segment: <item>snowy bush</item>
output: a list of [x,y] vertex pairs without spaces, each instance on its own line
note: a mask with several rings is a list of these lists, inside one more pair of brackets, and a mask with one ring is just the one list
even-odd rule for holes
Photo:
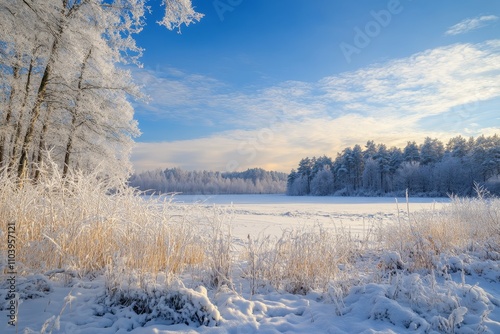
[[145,289],[141,288],[130,288],[126,290],[120,290],[112,292],[107,291],[107,295],[101,298],[100,303],[105,307],[100,311],[102,315],[108,313],[125,315],[131,312],[138,316],[136,321],[141,326],[151,321],[162,321],[168,324],[182,324],[198,326],[216,326],[221,319],[221,317],[217,307],[212,304],[207,295],[207,290],[201,286],[194,290],[183,287],[171,288],[157,286]]
[[423,276],[417,273],[408,275],[398,274],[390,278],[388,282],[379,284],[371,283],[361,285],[352,289],[348,296],[344,298],[344,304],[343,315],[354,313],[361,317],[366,316],[375,321],[386,322],[398,332],[402,329],[423,333],[488,333],[483,322],[495,306],[482,288],[449,280],[439,283],[433,273]]
[[133,318],[137,326],[142,326],[151,321],[160,321],[170,324],[181,324],[201,326],[216,326],[221,319],[219,312],[209,299],[205,287],[199,286],[194,290],[185,287],[181,281],[172,278],[169,273],[146,273],[134,270],[128,270],[123,261],[117,265],[107,267],[105,274],[105,285],[104,294],[97,298],[98,307],[96,307],[94,313],[99,316],[105,316],[110,314],[117,315],[115,322],[121,317]]
[[[45,297],[53,290],[49,281],[46,276],[40,275],[32,275],[25,277],[16,277],[15,281],[15,286],[16,294],[15,299],[18,303],[21,300],[36,299]],[[10,284],[13,284],[8,278],[0,283],[0,310],[5,310],[9,305],[10,300],[12,298],[9,294]]]

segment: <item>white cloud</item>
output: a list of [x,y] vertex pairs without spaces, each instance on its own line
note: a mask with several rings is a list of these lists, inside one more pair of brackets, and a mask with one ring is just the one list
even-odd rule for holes
[[500,41],[490,41],[479,44],[457,44],[449,46],[425,51],[403,59],[399,59],[360,70],[322,79],[319,83],[320,90],[324,92],[323,100],[341,102],[344,109],[370,115],[384,114],[417,115],[421,118],[445,112],[455,106],[489,99],[500,95]]
[[498,17],[494,15],[488,15],[486,16],[480,16],[473,18],[464,19],[464,20],[450,27],[445,33],[445,35],[456,35],[466,33],[473,30],[480,28],[484,26],[489,22],[498,20]]
[[178,167],[195,170],[201,169],[222,171],[243,170],[249,168],[256,167],[287,172],[296,167],[300,159],[307,156],[316,156],[327,155],[332,157],[343,148],[357,144],[363,145],[369,139],[376,138],[377,142],[389,145],[404,146],[408,140],[414,140],[421,141],[424,136],[442,137],[445,133],[429,131],[416,131],[413,122],[404,118],[380,119],[355,115],[346,115],[338,118],[320,118],[304,120],[300,122],[288,122],[265,128],[248,131],[234,130],[199,139],[151,143],[138,143],[132,156],[132,161],[137,171],[171,167]]
[[[345,147],[364,143],[370,139],[390,145],[404,146],[407,140],[421,141],[426,135],[445,139],[458,134],[474,135],[500,127],[500,120],[496,119],[482,122],[478,118],[482,102],[500,97],[500,39],[476,44],[455,44],[418,53],[406,58],[394,60],[359,70],[326,77],[316,83],[308,83],[292,81],[250,93],[230,91],[226,85],[210,78],[182,74],[167,85],[162,85],[163,79],[155,79],[151,71],[153,85],[147,88],[161,99],[155,102],[155,109],[146,112],[166,113],[166,117],[183,117],[189,120],[200,115],[195,112],[203,108],[203,116],[218,124],[226,124],[228,130],[205,138],[161,143],[139,143],[131,159],[138,170],[179,166],[190,169],[226,170],[235,167],[242,169],[258,166],[285,171],[291,170],[302,157],[325,154],[333,157]],[[179,103],[179,110],[174,104]]]

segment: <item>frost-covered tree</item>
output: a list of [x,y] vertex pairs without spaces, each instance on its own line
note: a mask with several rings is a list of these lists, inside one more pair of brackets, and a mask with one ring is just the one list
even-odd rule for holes
[[419,162],[420,160],[420,153],[419,148],[416,142],[412,140],[412,142],[408,141],[407,144],[404,149],[403,152],[404,161],[412,163]]
[[351,181],[353,185],[353,190],[357,190],[362,187],[362,176],[364,168],[365,161],[363,158],[363,153],[362,149],[360,145],[355,145],[352,150],[349,158],[350,162],[351,176]]
[[379,144],[377,147],[377,151],[373,157],[373,159],[377,162],[380,181],[381,190],[384,192],[388,192],[388,176],[390,168],[389,164],[390,158],[389,153],[385,144]]
[[[138,134],[137,124],[133,119],[133,109],[129,100],[140,96],[139,91],[132,81],[130,74],[118,65],[132,63],[136,64],[143,51],[135,44],[134,35],[142,30],[148,10],[145,0],[55,0],[51,1],[15,0],[6,0],[0,3],[0,125],[0,167],[7,167],[20,178],[37,176],[37,166],[43,163],[45,151],[50,150],[52,159],[59,163],[63,175],[71,168],[93,168],[98,164],[106,164],[107,171],[124,176],[128,173],[128,156],[132,143],[132,138]],[[183,24],[188,25],[202,17],[192,9],[191,0],[165,0],[166,15],[160,23],[171,29],[179,28]]]
[[446,155],[441,162],[435,165],[435,173],[436,191],[441,194],[458,195],[473,195],[473,180],[469,177],[468,168],[464,168],[464,164],[469,164],[458,156]]
[[288,174],[287,179],[287,191],[291,189],[293,184],[296,179],[300,177],[300,174],[297,173],[295,169],[292,169],[290,173]]
[[313,175],[313,168],[315,164],[316,159],[314,156],[311,160],[308,156],[299,162],[299,167],[298,165],[297,173],[299,173],[301,177],[301,179],[305,180],[306,190],[305,188],[305,193],[308,194],[310,193],[310,186]]
[[365,150],[363,152],[364,159],[366,160],[373,157],[376,153],[377,152],[377,148],[375,142],[372,140],[368,140],[365,146]]
[[189,171],[178,168],[168,168],[164,170],[160,169],[133,174],[130,178],[129,185],[140,190],[150,193],[173,193],[196,194],[238,194],[249,193],[253,194],[266,193],[285,193],[287,186],[287,174],[273,171],[268,171],[258,168],[249,169],[242,172],[224,172],[226,173],[207,171]]
[[363,171],[363,187],[367,192],[371,193],[375,193],[380,190],[380,186],[379,167],[377,162],[373,159],[369,159],[365,161],[365,167]]
[[[389,149],[383,144],[376,145],[373,141],[369,140],[366,145],[366,149],[363,153],[360,146],[356,145],[352,148],[348,147],[339,152],[330,168],[333,179],[333,193],[345,195],[368,194],[380,195],[386,193],[404,194],[407,188],[411,195],[444,196],[450,194],[470,196],[474,194],[474,183],[480,183],[498,194],[500,190],[500,138],[497,134],[492,136],[480,136],[475,139],[472,137],[467,140],[460,136],[452,138],[448,141],[445,149],[441,141],[437,139],[426,138],[420,146],[414,141],[408,142],[404,149],[393,147]],[[289,174],[288,191],[294,186],[294,194],[302,193],[311,194],[325,194],[323,190],[317,191],[321,178],[315,179],[319,172],[320,161],[328,161],[327,157],[316,158],[312,173],[313,177],[311,183],[310,191],[307,191],[307,170],[308,160],[303,159],[300,164],[306,174],[294,173]],[[296,182],[301,176],[305,177]]]
[[350,186],[349,179],[349,175],[348,162],[346,158],[350,152],[350,148],[347,148],[342,151],[342,153],[338,153],[334,161],[333,167],[332,171],[334,176],[334,186],[335,190],[347,190]]
[[403,154],[400,148],[395,147],[391,147],[388,152],[389,156],[389,173],[394,174],[404,160]]
[[388,190],[392,192],[395,188],[394,183],[394,177],[397,171],[403,162],[403,155],[402,150],[396,147],[391,147],[388,151],[389,158],[388,165]]
[[397,169],[395,180],[396,187],[400,189],[409,190],[410,194],[414,194],[421,191],[421,178],[420,167],[418,163],[407,162],[403,162],[398,170]]
[[298,174],[300,175],[296,178],[295,178],[293,182],[287,190],[287,194],[293,196],[302,196],[310,194],[308,191],[310,186],[306,176]]
[[333,166],[333,161],[328,157],[324,155],[320,157],[311,159],[314,163],[312,167],[311,176],[314,178],[315,175],[326,167],[326,168],[331,169]]
[[469,149],[467,140],[461,136],[457,136],[450,139],[446,145],[446,152],[451,153],[449,154],[453,157],[462,158],[466,156],[469,152]]
[[420,147],[420,161],[422,165],[432,164],[440,161],[444,154],[444,147],[441,141],[437,139],[433,139],[429,137],[426,137],[423,144]]
[[471,155],[474,167],[482,181],[485,182],[490,178],[500,174],[500,137],[495,134],[494,136],[486,137],[483,135],[476,138],[474,145],[471,151]]
[[323,169],[316,173],[314,177],[311,182],[311,194],[318,196],[325,196],[333,193],[333,185],[334,187],[333,181],[334,183],[333,175],[330,169],[329,165],[324,165]]

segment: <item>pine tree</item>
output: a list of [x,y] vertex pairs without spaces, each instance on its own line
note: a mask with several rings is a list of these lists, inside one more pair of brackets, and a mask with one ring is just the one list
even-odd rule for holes
[[412,140],[412,142],[408,141],[406,147],[404,148],[403,155],[404,161],[411,163],[415,163],[420,161],[420,153],[419,148],[416,142]]
[[441,141],[437,139],[433,139],[429,137],[426,137],[423,144],[420,147],[420,161],[422,165],[426,165],[435,163],[439,162],[442,158],[444,154],[444,147]]
[[450,154],[452,157],[463,158],[469,153],[469,149],[468,144],[466,139],[461,136],[457,136],[450,139],[448,143],[446,145],[446,152]]
[[313,157],[311,160],[308,156],[299,162],[299,166],[297,170],[297,172],[305,181],[306,186],[305,189],[306,194],[310,194],[310,188],[312,177],[313,169],[316,159]]

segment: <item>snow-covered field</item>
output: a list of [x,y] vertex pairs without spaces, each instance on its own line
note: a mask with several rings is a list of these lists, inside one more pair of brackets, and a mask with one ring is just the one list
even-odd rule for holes
[[[380,198],[291,197],[272,195],[200,196],[178,195],[174,198],[169,209],[173,219],[189,214],[195,217],[205,217],[216,211],[216,217],[223,217],[223,225],[232,229],[234,261],[229,284],[206,288],[200,285],[199,272],[193,271],[184,273],[165,288],[165,277],[158,275],[149,283],[128,281],[120,283],[126,292],[113,298],[105,296],[106,284],[104,275],[85,277],[76,276],[67,271],[49,271],[43,275],[17,277],[17,289],[21,296],[17,328],[8,325],[9,315],[8,304],[2,304],[0,333],[285,333],[500,333],[500,257],[494,244],[486,255],[483,248],[466,253],[435,256],[433,265],[437,270],[411,270],[408,263],[395,251],[386,251],[378,244],[363,249],[350,264],[336,264],[336,278],[319,289],[292,294],[285,288],[274,288],[256,274],[252,277],[252,265],[239,249],[248,245],[248,236],[254,241],[267,235],[277,239],[289,228],[309,231],[320,225],[334,233],[351,232],[352,238],[363,240],[380,227],[392,224],[395,230],[406,219],[407,205],[403,199]],[[451,205],[448,199],[410,199],[409,211],[436,210]],[[3,282],[1,295],[5,295],[9,285]],[[255,254],[265,255],[265,250],[255,249]],[[133,290],[136,282],[143,290]]]
[[[326,228],[336,229],[343,227],[357,234],[361,234],[371,227],[386,223],[393,222],[397,219],[398,209],[403,213],[407,211],[406,198],[374,197],[333,197],[270,195],[176,195],[172,201],[177,205],[172,208],[177,211],[185,205],[191,206],[196,203],[198,209],[209,210],[215,207],[227,211],[232,217],[231,224],[234,236],[246,240],[248,235],[255,237],[261,234],[277,236],[281,235],[284,229],[314,226],[316,224],[320,224]],[[448,198],[410,198],[410,211],[438,209],[450,202]]]

